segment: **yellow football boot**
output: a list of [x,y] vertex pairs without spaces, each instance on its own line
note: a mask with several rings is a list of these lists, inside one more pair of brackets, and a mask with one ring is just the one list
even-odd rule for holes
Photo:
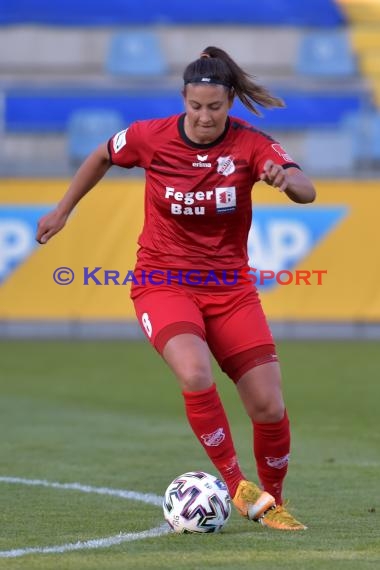
[[283,505],[280,505],[273,508],[271,508],[258,519],[258,522],[264,526],[278,530],[294,531],[301,530],[305,530],[308,528],[297,520],[285,509]]
[[275,507],[275,500],[273,496],[266,492],[261,490],[257,485],[249,481],[244,480],[240,482],[235,495],[232,500],[234,505],[242,516],[251,520],[257,520],[265,514],[271,507]]

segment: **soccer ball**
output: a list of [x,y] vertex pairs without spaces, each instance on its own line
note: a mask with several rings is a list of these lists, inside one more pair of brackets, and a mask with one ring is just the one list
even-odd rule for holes
[[214,476],[201,471],[187,472],[179,476],[170,483],[164,495],[163,505],[164,517],[175,533],[206,533],[219,532],[227,522],[231,513],[231,500],[225,483]]

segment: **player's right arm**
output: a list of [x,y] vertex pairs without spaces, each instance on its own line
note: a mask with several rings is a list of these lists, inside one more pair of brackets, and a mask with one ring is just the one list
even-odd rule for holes
[[91,153],[83,163],[75,174],[67,191],[62,199],[54,209],[39,220],[36,236],[36,239],[39,243],[44,244],[64,227],[69,216],[75,206],[104,176],[112,164],[106,142]]

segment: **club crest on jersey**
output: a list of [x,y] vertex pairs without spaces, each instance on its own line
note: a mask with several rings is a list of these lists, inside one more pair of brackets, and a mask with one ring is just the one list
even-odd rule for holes
[[217,168],[217,172],[225,176],[229,176],[231,174],[235,171],[235,165],[231,156],[226,156],[228,157],[219,157],[217,160],[218,165]]
[[224,188],[216,188],[215,191],[216,205],[216,209],[217,213],[225,213],[234,211],[236,208],[236,187],[226,187]]

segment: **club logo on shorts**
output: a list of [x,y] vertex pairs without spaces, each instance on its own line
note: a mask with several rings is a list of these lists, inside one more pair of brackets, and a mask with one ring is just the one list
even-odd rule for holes
[[226,156],[228,157],[221,157],[217,158],[217,164],[218,162],[217,171],[218,173],[224,176],[228,176],[234,172],[235,172],[235,165],[231,156]]
[[218,446],[224,441],[225,437],[225,435],[222,427],[221,427],[211,433],[201,435],[202,440],[204,441],[205,445],[210,447],[213,446]]
[[282,469],[282,468],[286,467],[289,461],[290,454],[286,454],[285,456],[279,458],[273,457],[265,457],[268,466],[278,469]]

